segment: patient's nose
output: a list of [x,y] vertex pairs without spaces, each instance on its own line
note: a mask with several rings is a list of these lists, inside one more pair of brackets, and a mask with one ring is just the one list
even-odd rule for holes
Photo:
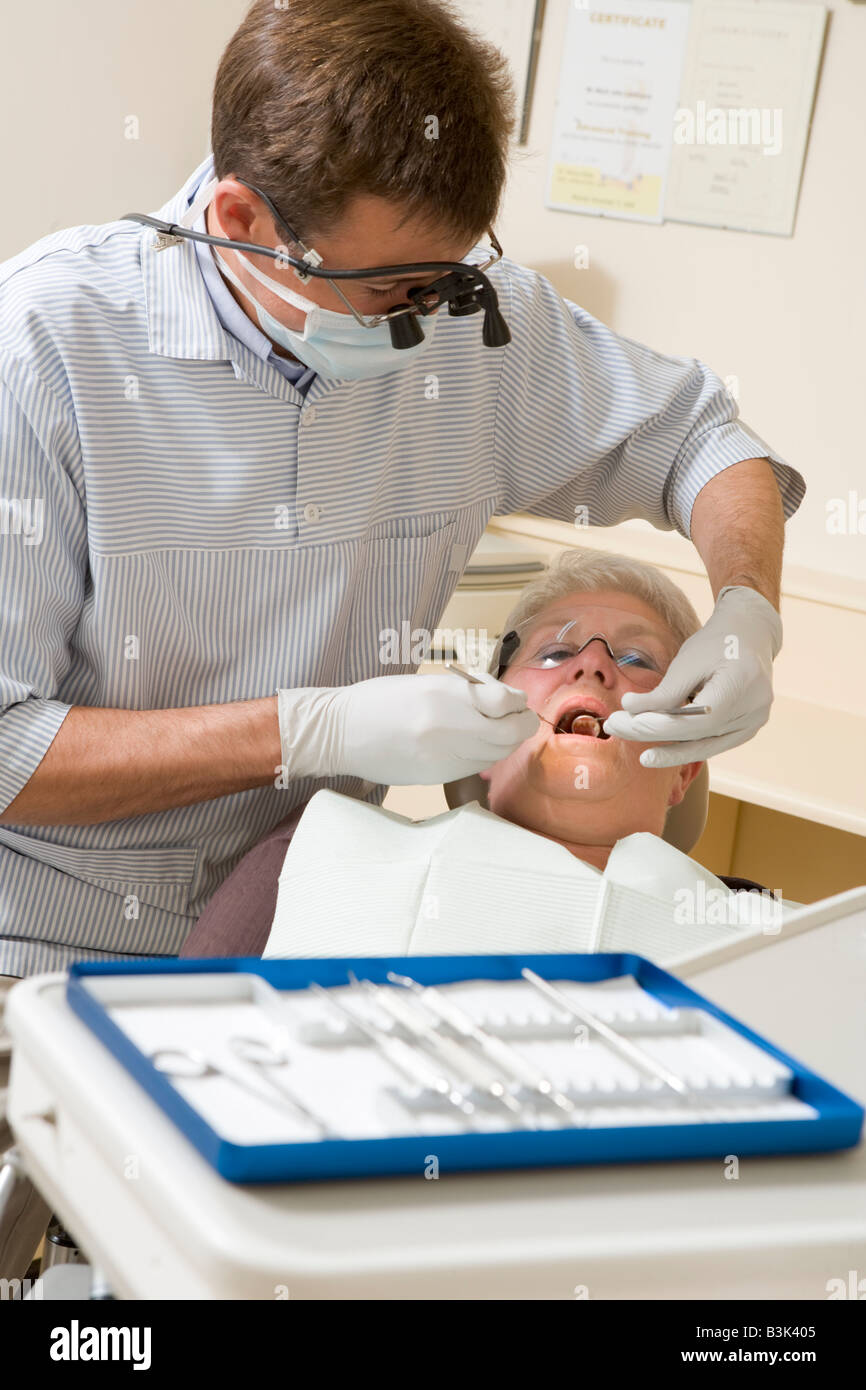
[[615,683],[618,667],[611,656],[604,639],[599,637],[591,639],[568,663],[567,680],[576,681],[584,677],[600,680],[604,685],[611,686]]

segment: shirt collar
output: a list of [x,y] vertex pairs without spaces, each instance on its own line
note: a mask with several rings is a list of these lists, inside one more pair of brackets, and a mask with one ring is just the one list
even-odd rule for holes
[[[302,377],[315,375],[314,370],[304,365],[281,357],[276,353],[270,340],[245,313],[232,294],[219,270],[213,248],[206,243],[194,242],[193,247],[204,283],[217,317],[225,330],[243,343],[263,361],[268,361],[293,383],[299,384]],[[209,157],[198,184],[191,188],[188,203],[191,203],[199,187],[213,177],[213,159]],[[207,232],[205,212],[202,211],[193,225],[196,231]]]
[[[158,250],[155,245],[156,232],[145,226],[141,234],[141,261],[150,351],[164,356],[200,360],[235,360],[237,349],[231,346],[236,339],[258,359],[255,374],[257,378],[272,363],[294,384],[306,375],[315,376],[313,370],[278,359],[268,338],[250,321],[230,294],[206,244],[184,239]],[[187,180],[183,187],[153,215],[166,222],[180,222],[202,183],[213,176],[213,157],[210,152]],[[205,265],[212,275],[206,276]]]
[[[149,348],[152,352],[169,357],[216,360],[228,360],[232,356],[228,337],[219,321],[201,275],[192,242],[188,238],[156,250],[156,234],[152,228],[144,227],[141,233],[141,263],[148,329]],[[208,155],[179,191],[153,215],[164,221],[178,223],[187,210],[190,200],[212,162],[212,156]]]

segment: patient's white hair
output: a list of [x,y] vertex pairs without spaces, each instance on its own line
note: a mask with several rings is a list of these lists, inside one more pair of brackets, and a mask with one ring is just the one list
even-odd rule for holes
[[[575,592],[619,591],[642,600],[656,611],[675,637],[678,646],[703,626],[695,610],[683,591],[658,568],[622,555],[597,551],[586,547],[573,547],[558,554],[544,573],[524,588],[518,602],[502,626],[503,634],[534,617],[550,604]],[[499,642],[490,661],[489,670],[495,675],[499,664]]]

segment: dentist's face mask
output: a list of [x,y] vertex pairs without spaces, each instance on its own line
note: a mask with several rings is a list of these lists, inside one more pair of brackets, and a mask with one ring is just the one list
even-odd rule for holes
[[425,340],[412,348],[396,349],[392,346],[390,331],[387,322],[367,328],[350,314],[330,311],[294,292],[259,270],[245,254],[234,252],[242,258],[249,273],[286,303],[307,313],[302,334],[291,330],[274,318],[249,291],[222,256],[218,257],[220,269],[254,306],[258,321],[264,333],[326,379],[362,379],[380,376],[406,368],[427,348],[435,331],[436,315],[418,316]]

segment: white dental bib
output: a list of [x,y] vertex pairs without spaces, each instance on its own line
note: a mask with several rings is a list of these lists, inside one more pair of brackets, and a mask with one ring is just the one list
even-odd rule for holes
[[313,796],[294,833],[281,869],[275,915],[263,958],[290,957],[613,951],[634,951],[666,966],[730,941],[767,929],[768,909],[783,907],[756,894],[731,891],[713,874],[655,835],[637,832],[616,843],[603,873],[574,856],[563,846],[498,817],[474,802],[417,823],[393,812],[323,789]]

